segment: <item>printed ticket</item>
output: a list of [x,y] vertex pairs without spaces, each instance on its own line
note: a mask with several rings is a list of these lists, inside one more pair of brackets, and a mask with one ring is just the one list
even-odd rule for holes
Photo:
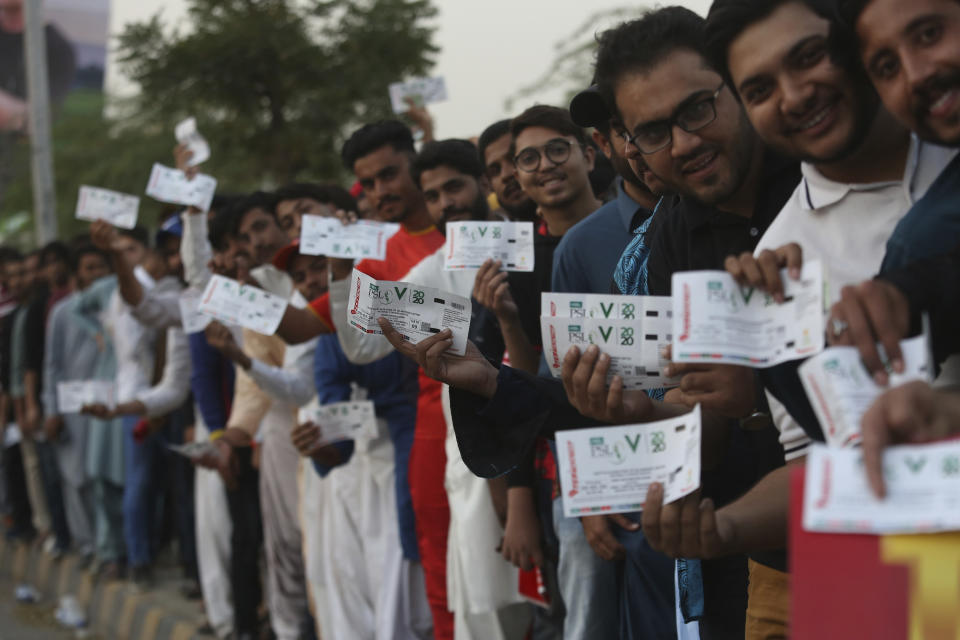
[[320,438],[317,444],[328,444],[340,441],[354,439],[362,435],[375,437],[377,430],[375,408],[372,401],[350,401],[320,405],[316,399],[299,410],[298,419],[300,423],[312,422],[320,427]]
[[387,242],[400,228],[399,224],[361,220],[351,224],[343,224],[336,218],[306,214],[302,218],[301,227],[300,252],[309,255],[321,255],[338,258],[385,260]]
[[217,182],[212,176],[201,174],[196,175],[192,180],[188,180],[184,172],[155,163],[146,189],[148,195],[162,202],[196,207],[202,211],[208,211],[216,190]]
[[656,482],[664,485],[664,503],[672,502],[695,491],[700,485],[701,413],[699,404],[690,413],[666,420],[645,424],[560,431],[556,432],[557,456],[564,512],[566,518],[600,513],[623,513],[643,510],[649,484]]
[[102,404],[112,409],[116,404],[116,386],[113,381],[101,380],[79,380],[61,382],[57,383],[57,395],[58,411],[62,414],[68,414],[79,413],[84,405]]
[[433,103],[441,102],[447,100],[447,92],[444,77],[417,77],[404,82],[391,83],[388,87],[392,108],[395,114],[405,114],[410,108],[405,99],[412,98],[416,106],[422,106]]
[[192,460],[200,458],[204,456],[217,453],[216,447],[213,442],[207,441],[202,442],[192,442],[181,444],[168,444],[167,448],[172,451],[187,458]]
[[196,121],[194,117],[189,117],[175,126],[175,137],[180,145],[184,145],[193,153],[188,164],[192,167],[201,164],[210,158],[210,148],[208,143],[204,137],[198,132]]
[[889,372],[890,385],[886,388],[878,386],[864,365],[856,348],[848,346],[831,347],[804,362],[799,368],[799,374],[808,398],[817,416],[828,444],[837,447],[851,446],[860,442],[862,416],[878,397],[889,388],[901,385],[914,380],[932,381],[933,368],[931,362],[927,336],[921,335],[901,342],[905,368],[904,373]]
[[225,324],[244,327],[265,335],[271,335],[275,333],[282,319],[288,304],[287,300],[250,285],[245,285],[231,279],[214,274],[204,291],[198,308],[199,312]]
[[423,287],[413,283],[378,281],[355,269],[352,278],[347,312],[349,324],[359,330],[369,334],[383,334],[376,319],[384,316],[407,342],[417,343],[446,329],[451,329],[454,343],[448,352],[464,356],[471,315],[471,303],[469,299],[430,287]]
[[456,270],[479,269],[488,258],[501,262],[503,271],[531,272],[534,268],[534,230],[532,222],[466,221],[460,222],[448,222],[446,228],[446,243],[444,251],[444,270]]
[[203,295],[203,291],[196,289],[188,289],[179,298],[179,305],[183,329],[184,333],[188,334],[198,333],[205,330],[213,318],[210,316],[200,312],[199,307]]
[[542,298],[541,328],[546,360],[554,377],[560,377],[563,359],[571,347],[576,346],[582,351],[592,344],[611,357],[608,381],[616,374],[622,377],[625,389],[645,389],[675,386],[679,380],[664,377],[662,373],[667,362],[663,356],[664,349],[671,344],[672,322],[672,303],[670,297],[543,293]]
[[136,225],[140,200],[139,197],[111,190],[88,186],[80,186],[75,216],[78,219],[93,221],[103,220],[118,228],[132,229]]
[[836,448],[817,443],[811,445],[807,453],[803,516],[803,527],[809,531],[840,533],[880,534],[927,533],[960,529],[960,440],[939,443],[890,447],[884,452],[883,471],[887,495],[881,501],[870,491],[863,464],[862,450],[858,448]]
[[782,275],[785,289],[785,302],[777,305],[772,297],[757,289],[739,286],[726,271],[695,271],[674,273],[672,280],[673,302],[673,360],[677,362],[702,362],[735,364],[758,368],[769,367],[783,362],[812,356],[824,348],[824,303],[822,266],[817,260],[803,265],[800,282]]

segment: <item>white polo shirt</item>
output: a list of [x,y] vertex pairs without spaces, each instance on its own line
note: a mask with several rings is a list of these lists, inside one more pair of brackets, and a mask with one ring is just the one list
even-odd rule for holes
[[[953,159],[958,151],[921,141],[912,135],[903,180],[864,184],[843,184],[826,179],[812,164],[802,163],[802,180],[784,207],[758,243],[755,255],[766,249],[772,250],[795,241],[802,247],[804,261],[818,260],[822,262],[827,288],[828,307],[837,301],[843,287],[870,279],[878,272],[885,253],[885,246],[896,225],[917,200],[921,198],[946,165]],[[780,432],[780,440],[787,460],[803,456],[809,440],[801,428],[781,404],[767,392],[773,419]]]

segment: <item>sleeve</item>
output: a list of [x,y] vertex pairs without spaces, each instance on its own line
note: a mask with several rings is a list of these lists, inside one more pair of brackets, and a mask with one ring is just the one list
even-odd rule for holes
[[568,235],[561,240],[554,255],[551,280],[552,284],[551,289],[555,292],[591,292],[591,285],[585,277],[588,270],[579,264],[577,252],[571,248],[576,246],[575,238]]
[[182,319],[180,311],[179,302],[182,291],[165,291],[161,292],[154,289],[144,290],[140,303],[131,310],[132,315],[145,326],[157,329],[178,329],[182,327]]
[[465,391],[451,388],[450,393],[453,422],[458,445],[465,464],[475,475],[485,478],[497,477],[517,467],[530,453],[538,436],[552,437],[558,424],[570,429],[601,425],[601,423],[584,417],[570,404],[559,380],[541,378],[501,365],[498,375],[497,390],[493,398],[488,400]]
[[[352,377],[348,371],[349,363],[338,352],[336,340],[333,336],[322,336],[319,340],[314,353],[314,380],[317,394],[320,404],[327,404],[349,400],[352,392],[350,381]],[[332,444],[339,450],[345,465],[351,458],[354,450],[354,440],[347,440]],[[333,468],[313,461],[314,468],[321,477],[325,477]]]
[[153,418],[165,415],[179,408],[188,398],[190,391],[191,365],[189,341],[181,329],[171,328],[167,330],[166,359],[161,379],[158,384],[137,394],[136,398],[147,408],[146,418]]
[[225,426],[229,409],[229,396],[234,384],[233,368],[218,351],[209,345],[203,332],[187,336],[189,345],[192,367],[190,382],[194,397],[204,423],[211,433],[222,431]]
[[34,300],[28,309],[25,330],[25,350],[24,354],[25,370],[42,374],[44,362],[46,323],[46,305],[48,298],[44,296]]
[[208,238],[207,212],[184,214],[183,221],[183,234],[180,251],[184,270],[184,277],[189,287],[204,289],[212,274],[207,266],[212,258],[212,250]]
[[298,407],[310,402],[316,392],[312,377],[313,357],[313,349],[303,349],[303,353],[291,365],[281,368],[267,365],[259,360],[254,359],[248,374],[257,384],[260,388],[275,398]]
[[330,298],[329,290],[319,297],[311,301],[307,304],[307,308],[320,318],[328,328],[335,330],[335,326],[332,317]]
[[45,338],[43,373],[43,382],[41,396],[44,414],[48,416],[54,416],[59,414],[57,399],[57,384],[63,380],[61,365],[65,360],[63,356],[63,341],[62,320],[65,307],[61,304],[53,309]]
[[384,357],[393,351],[393,348],[384,336],[367,334],[361,332],[350,326],[348,320],[347,303],[351,278],[337,281],[331,281],[329,286],[330,306],[330,312],[341,348],[350,362],[357,364],[368,364]]
[[[262,420],[272,404],[272,399],[266,392],[259,388],[255,381],[245,371],[237,370],[233,405],[227,428],[237,428],[247,432],[253,439],[256,435]],[[273,336],[266,336],[244,328],[243,335],[243,349],[252,360],[260,360],[274,366],[278,366],[282,363],[283,341]]]
[[787,462],[804,457],[811,440],[802,427],[789,413],[784,405],[771,393],[767,390],[766,394],[772,420],[779,433],[779,440],[784,450],[784,457]]

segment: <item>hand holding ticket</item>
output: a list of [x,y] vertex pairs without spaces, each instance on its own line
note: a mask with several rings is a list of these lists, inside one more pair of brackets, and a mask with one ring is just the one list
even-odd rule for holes
[[824,348],[823,281],[821,262],[812,261],[804,264],[800,281],[783,276],[785,301],[778,305],[769,294],[750,287],[740,287],[726,271],[695,271],[674,273],[672,279],[673,305],[673,339],[672,352],[674,361],[766,367],[816,354]]
[[287,300],[250,285],[245,285],[223,276],[213,275],[204,291],[198,307],[199,312],[228,325],[237,325],[265,335],[271,335],[275,333],[287,308]]
[[864,471],[862,450],[856,449],[840,449],[818,444],[810,445],[807,456],[803,511],[803,526],[807,531],[881,534],[934,532],[960,529],[960,441],[949,441],[935,444],[895,446],[885,450],[883,461],[884,474],[887,496],[881,500],[870,491]]
[[217,180],[209,175],[201,174],[196,175],[193,180],[188,180],[185,172],[154,163],[146,190],[146,194],[162,202],[195,207],[203,211],[208,211],[216,190]]
[[[865,412],[886,389],[877,385],[863,363],[856,347],[841,346],[828,348],[799,367],[799,375],[807,396],[820,424],[828,445],[838,447],[848,446],[858,443],[861,438],[861,421]],[[904,363],[904,373],[889,372],[889,387],[895,387],[914,380],[931,381],[933,369],[929,356],[927,336],[922,335],[900,342]]]
[[116,386],[113,381],[103,380],[78,380],[57,383],[57,397],[58,411],[62,414],[80,413],[83,406],[88,405],[100,404],[113,409],[116,405]]
[[600,427],[556,432],[557,458],[565,517],[574,517],[596,513],[622,513],[642,510],[650,483],[661,483],[664,488],[664,503],[672,502],[694,492],[700,485],[701,415],[699,405],[688,414],[652,423],[612,427]]
[[570,348],[577,346],[582,350],[592,344],[611,357],[608,380],[618,374],[623,380],[625,389],[643,389],[673,386],[678,382],[664,376],[662,372],[667,363],[661,355],[672,339],[672,303],[670,297],[543,293],[542,297],[541,326],[545,357],[553,375],[560,378],[563,360]]
[[361,220],[351,224],[343,224],[340,219],[307,214],[302,217],[301,228],[300,252],[309,255],[321,255],[336,258],[384,260],[386,255],[386,242],[401,229],[399,224]]
[[347,311],[349,324],[362,332],[370,334],[383,334],[377,321],[381,317],[386,318],[394,328],[408,342],[416,343],[449,328],[453,334],[453,345],[449,352],[458,355],[465,355],[471,312],[471,303],[469,299],[429,287],[423,287],[410,283],[386,281],[378,281],[355,269],[352,277]]
[[190,117],[177,124],[175,128],[175,136],[179,144],[186,146],[188,150],[192,153],[188,165],[192,167],[200,164],[206,161],[210,156],[210,148],[208,143],[204,137],[198,131],[195,118]]
[[300,423],[312,422],[320,428],[320,438],[316,445],[324,445],[345,440],[354,439],[362,435],[374,436],[376,432],[376,421],[375,408],[372,401],[343,402],[320,405],[316,399],[299,410],[298,419]]
[[105,189],[87,186],[81,186],[79,192],[77,206],[75,215],[77,219],[93,221],[104,220],[117,227],[131,229],[136,226],[140,197]]
[[391,83],[388,88],[393,111],[397,114],[402,114],[408,111],[409,107],[406,102],[407,97],[412,99],[417,106],[421,106],[446,100],[447,96],[445,81],[443,77],[437,77],[431,78],[422,77],[413,78],[406,82]]
[[444,270],[455,270],[478,269],[489,259],[501,262],[503,271],[533,272],[534,266],[534,230],[532,222],[467,221],[448,222],[446,226],[446,243],[444,251]]

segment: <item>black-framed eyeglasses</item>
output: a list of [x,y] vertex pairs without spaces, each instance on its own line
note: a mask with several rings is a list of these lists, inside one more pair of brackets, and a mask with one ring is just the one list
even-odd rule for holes
[[627,144],[631,144],[644,154],[649,155],[661,150],[671,144],[673,127],[677,126],[689,133],[696,132],[710,124],[716,119],[716,100],[726,84],[722,82],[719,87],[711,94],[701,99],[697,99],[680,106],[670,118],[642,125],[631,135],[625,130],[621,130],[621,135]]
[[556,138],[549,141],[541,148],[531,147],[523,148],[514,158],[514,163],[517,168],[528,173],[533,173],[539,169],[543,154],[555,165],[562,165],[569,159],[574,142],[561,138]]

